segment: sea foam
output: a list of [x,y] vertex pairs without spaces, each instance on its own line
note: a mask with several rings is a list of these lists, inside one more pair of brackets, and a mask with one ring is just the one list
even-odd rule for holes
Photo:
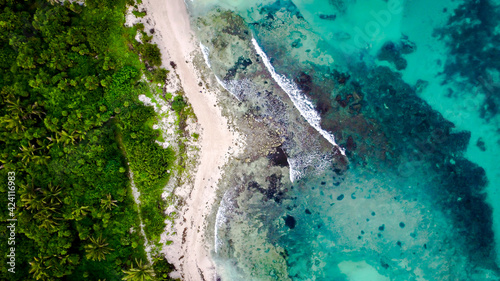
[[[234,96],[239,101],[241,101],[239,97],[231,90],[232,86],[230,83],[226,83],[223,81],[214,73],[214,75],[217,81],[223,88]],[[209,58],[209,48],[200,42],[200,48],[206,64],[211,70],[212,68]]]
[[202,52],[205,62],[210,69],[211,67],[211,65],[209,59],[209,51],[208,47],[207,47],[200,42],[200,48]]
[[252,38],[252,42],[256,50],[257,54],[259,54],[272,77],[277,82],[281,89],[287,93],[294,105],[311,126],[317,130],[324,138],[334,146],[339,148],[342,154],[345,155],[345,151],[336,144],[334,136],[321,128],[320,121],[321,123],[321,118],[315,110],[313,103],[305,97],[297,85],[283,75],[277,73],[271,63],[268,57],[258,44],[255,38]]
[[228,210],[229,212],[233,211],[231,206],[229,190],[227,190],[224,194],[219,206],[216,216],[216,218],[214,230],[214,249],[215,253],[218,253],[219,249],[223,245],[223,241],[219,238],[219,228],[225,226],[228,222],[227,214]]
[[[292,183],[301,178],[307,174],[319,175],[329,167],[332,160],[332,156],[328,154],[314,153],[309,153],[303,152],[298,154],[293,157],[287,157],[287,163],[289,164],[289,168],[290,180]],[[313,172],[310,171],[310,167],[314,167]]]
[[218,78],[218,76],[214,74],[217,81],[226,91],[230,93],[239,101],[241,101],[239,97],[231,90],[231,85],[227,83],[226,83]]

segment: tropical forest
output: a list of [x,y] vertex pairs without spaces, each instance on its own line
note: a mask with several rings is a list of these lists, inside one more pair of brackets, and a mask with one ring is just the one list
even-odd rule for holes
[[[156,144],[158,134],[151,125],[155,118],[155,111],[138,100],[138,95],[157,91],[154,85],[165,80],[168,71],[160,67],[161,57],[157,45],[134,40],[136,33],[143,32],[140,25],[129,27],[124,25],[127,6],[135,6],[134,0],[86,0],[84,4],[73,1],[46,1],[0,0],[0,185],[1,251],[0,280],[172,280],[167,275],[173,268],[161,254],[145,251],[145,240],[158,241],[165,224],[163,212],[165,201],[161,199],[162,187],[168,180],[176,162],[176,152],[170,148],[165,149]],[[185,107],[182,96],[177,96],[176,113],[182,115]],[[134,202],[131,185],[135,186],[140,193],[141,205]]]

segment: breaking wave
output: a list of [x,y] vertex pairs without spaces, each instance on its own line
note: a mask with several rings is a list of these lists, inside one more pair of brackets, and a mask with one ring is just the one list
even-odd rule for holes
[[271,64],[269,59],[265,53],[258,44],[255,38],[252,38],[252,42],[257,52],[262,59],[266,67],[273,78],[278,84],[283,91],[285,91],[292,101],[294,105],[311,126],[317,130],[324,138],[334,146],[339,148],[342,154],[345,155],[345,151],[336,144],[334,136],[321,128],[320,121],[321,123],[321,118],[315,110],[313,103],[305,97],[295,83],[291,81],[284,76],[277,73]]
[[[304,153],[303,155],[299,155],[292,157],[286,158],[289,165],[289,170],[290,180],[292,183],[301,178],[305,175],[308,174],[316,175],[320,174],[324,171],[329,167],[332,160],[332,157],[329,155],[317,153]],[[311,171],[310,167],[314,167],[315,168]]]
[[223,226],[228,224],[227,212],[232,210],[233,209],[231,204],[230,203],[230,197],[229,190],[227,190],[224,194],[219,206],[216,216],[216,218],[214,230],[214,249],[215,253],[218,253],[219,248],[223,245],[223,240],[219,238],[219,229]]
[[207,47],[200,42],[200,48],[202,52],[205,62],[210,69],[211,67],[211,65],[209,59],[209,51],[208,47]]
[[214,74],[218,83],[228,92],[232,94],[238,101],[242,101],[241,100],[238,96],[238,95],[234,93],[231,89],[232,87],[233,89],[232,85],[221,80],[220,80],[218,76]]

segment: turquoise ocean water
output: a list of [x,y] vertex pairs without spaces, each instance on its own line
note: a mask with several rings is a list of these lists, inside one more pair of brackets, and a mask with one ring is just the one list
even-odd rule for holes
[[[272,1],[194,0],[186,2],[195,21],[200,26],[198,34],[207,60],[220,82],[242,102],[273,100],[277,91],[283,91],[312,130],[297,129],[276,107],[259,108],[260,115],[271,116],[294,137],[288,137],[279,151],[287,158],[281,166],[290,174],[285,178],[272,175],[263,180],[265,187],[248,172],[240,177],[242,187],[229,188],[220,203],[215,230],[215,257],[219,280],[343,280],[362,281],[395,280],[500,280],[500,114],[500,1],[404,0],[316,0]],[[219,30],[242,41],[220,43],[214,30]],[[269,82],[278,90],[262,95],[259,87]],[[333,160],[343,151],[349,164],[341,167]],[[307,141],[312,137],[325,140],[316,150]],[[228,49],[241,53],[236,61],[227,54]],[[303,134],[311,134],[303,141],[297,141]],[[218,28],[230,21],[230,29]]]

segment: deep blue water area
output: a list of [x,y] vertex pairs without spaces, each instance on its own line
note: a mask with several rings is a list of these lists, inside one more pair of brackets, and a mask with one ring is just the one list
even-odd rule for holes
[[[238,96],[243,102],[260,87],[258,77],[272,78],[277,90],[287,93],[299,113],[319,134],[311,134],[316,138],[336,138],[329,144],[334,160],[339,151],[344,151],[348,164],[342,165],[335,161],[324,167],[306,157],[329,159],[323,151],[311,154],[309,145],[288,139],[267,164],[289,170],[291,175],[299,162],[312,168],[289,178],[275,173],[260,181],[249,172],[227,192],[220,207],[237,211],[225,219],[216,236],[221,246],[216,257],[221,280],[500,280],[499,260],[500,224],[500,174],[497,162],[500,152],[500,3],[496,1],[312,0],[278,1],[261,2],[215,1],[195,1],[189,5],[192,13],[200,18],[216,10],[229,12],[240,18],[245,30],[241,40],[252,41],[247,49],[240,46],[232,50],[244,50],[232,67],[214,69],[214,73],[227,85],[245,80],[246,89]],[[310,134],[282,121],[290,135]],[[215,45],[209,47],[212,58],[219,51]],[[257,64],[262,65],[257,72],[251,70]],[[321,118],[316,125],[315,116],[311,110]]]

